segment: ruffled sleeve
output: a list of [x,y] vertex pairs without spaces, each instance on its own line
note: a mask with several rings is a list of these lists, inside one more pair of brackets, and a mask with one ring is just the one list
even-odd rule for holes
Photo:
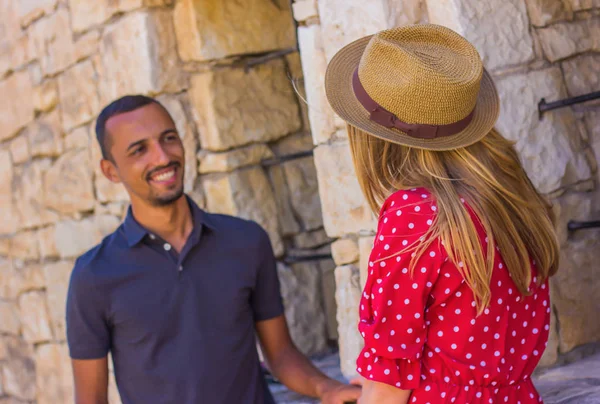
[[409,246],[417,246],[422,242],[422,237],[433,223],[437,208],[429,193],[421,189],[407,191],[398,191],[388,198],[381,210],[376,238],[370,255],[367,281],[361,298],[359,330],[364,339],[364,347],[357,361],[357,371],[365,378],[404,389],[413,389],[419,386],[421,371],[421,359],[427,334],[425,316],[430,292],[437,279],[445,254],[438,240],[434,240],[428,248],[417,261],[412,274],[410,270],[411,256],[414,250],[398,254]]

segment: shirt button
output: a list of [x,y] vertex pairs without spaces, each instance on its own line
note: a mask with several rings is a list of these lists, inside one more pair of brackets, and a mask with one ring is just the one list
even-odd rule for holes
[[150,239],[155,240],[156,238],[156,236],[152,234],[149,235]]
[[167,243],[164,244],[164,248],[167,252],[168,251],[171,249],[171,245]]
[[183,266],[179,266],[178,270],[181,272],[182,270],[183,272]]

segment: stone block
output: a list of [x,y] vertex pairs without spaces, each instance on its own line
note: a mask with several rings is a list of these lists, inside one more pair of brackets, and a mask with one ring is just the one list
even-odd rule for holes
[[359,275],[359,269],[353,265],[346,265],[335,268],[337,315],[338,329],[340,352],[340,363],[342,372],[345,377],[349,379],[357,376],[356,367],[356,359],[360,353],[364,343],[358,331],[359,315],[358,309],[361,293]]
[[98,54],[101,35],[100,30],[91,31],[83,35],[75,41],[75,46],[74,57],[76,61],[80,61],[90,56]]
[[293,244],[295,248],[304,249],[314,248],[324,246],[322,245],[329,244],[332,240],[327,235],[324,229],[313,230],[315,231],[304,232],[296,235],[293,239]]
[[295,20],[299,22],[303,22],[311,19],[318,18],[318,12],[317,7],[316,0],[296,0],[292,5],[293,15]]
[[15,261],[0,259],[0,299],[14,300],[22,293],[28,290],[45,288],[45,283],[42,271],[40,266],[36,264],[30,264],[26,265],[15,260]]
[[324,261],[321,261],[319,265],[321,268],[322,278],[321,285],[322,283],[323,303],[326,320],[327,333],[329,340],[337,341],[339,339],[337,317],[337,305],[335,295],[336,288],[335,279],[335,263],[331,260]]
[[190,104],[186,96],[163,95],[157,98],[160,103],[168,110],[175,123],[180,137],[183,143],[185,154],[184,185],[185,192],[192,192],[197,175],[197,159],[196,155],[198,147],[198,140],[191,121],[185,111],[184,105]]
[[41,291],[31,291],[22,294],[19,298],[19,312],[22,325],[22,332],[24,340],[31,343],[38,343],[52,340],[53,336],[49,314],[46,302],[46,293]]
[[8,237],[0,237],[0,259],[9,255],[10,245],[11,239]]
[[360,272],[360,280],[361,292],[364,288],[368,275],[369,261],[374,242],[374,236],[363,236],[358,239],[359,250],[360,256],[359,268]]
[[593,203],[589,193],[570,193],[558,199],[557,225],[559,240],[561,244],[560,269],[551,280],[552,303],[556,309],[559,328],[559,352],[566,353],[578,346],[599,341],[600,329],[600,324],[597,320],[597,314],[600,310],[600,304],[595,297],[600,287],[600,280],[595,276],[600,246],[600,238],[597,230],[590,229],[597,234],[566,234],[566,223],[570,220],[586,221],[593,217],[597,208]]
[[7,150],[0,150],[0,235],[13,234],[17,229],[19,224],[16,212],[16,205],[14,197],[13,199],[12,185],[14,177],[14,171],[11,159],[10,154]]
[[54,404],[58,403],[70,404],[74,404],[74,389],[72,373],[68,348],[66,344],[43,344],[37,348],[35,353],[36,367],[37,404]]
[[176,51],[176,43],[170,10],[148,10],[130,13],[105,28],[100,44],[99,61],[97,68],[100,80],[99,85],[102,104],[104,105],[126,94],[154,94],[162,92],[176,93],[183,88],[185,84],[183,72],[179,67]]
[[0,97],[0,126],[2,129],[0,132],[0,142],[12,138],[17,132],[34,119],[34,110],[31,102],[33,95],[33,88],[27,71],[21,71],[13,74],[4,80],[0,80],[0,94],[11,95],[9,96]]
[[21,25],[25,26],[29,25],[32,21],[37,19],[44,15],[48,15],[52,13],[58,2],[57,0],[27,0],[25,1],[20,1],[16,2],[17,6],[18,15]]
[[9,147],[10,152],[12,159],[13,164],[20,164],[25,162],[29,160],[30,156],[28,141],[27,137],[21,135],[12,140]]
[[593,50],[600,51],[600,19],[588,19],[571,22],[561,23],[537,30],[544,54],[550,62],[555,62],[577,54]]
[[16,400],[7,404],[21,404],[17,399],[29,401],[34,400],[36,395],[35,372],[35,362],[29,345],[19,338],[8,338],[8,360],[0,366],[2,374],[4,393],[10,396]]
[[44,192],[46,205],[56,211],[63,213],[71,213],[87,211],[91,211],[95,204],[95,199],[92,184],[92,171],[89,165],[88,154],[86,150],[74,150],[63,154],[52,166],[45,174],[44,183]]
[[253,143],[273,141],[302,128],[298,107],[292,86],[286,74],[285,66],[282,60],[275,60],[255,67],[247,72],[240,68],[223,69],[192,76],[191,83],[190,96],[200,137],[201,148],[213,151],[221,151]]
[[570,4],[572,9],[575,11],[589,10],[595,8],[600,8],[600,0],[565,0]]
[[119,216],[123,213],[124,209],[127,209],[128,205],[123,203],[115,202],[114,203],[102,204],[98,204],[95,206],[94,213],[97,214],[106,214],[110,215]]
[[428,18],[425,0],[391,0],[386,2],[383,2],[388,16],[388,22],[390,27],[422,23],[428,23]]
[[65,305],[70,277],[74,264],[72,261],[61,261],[49,264],[43,267],[44,278],[47,286],[46,298],[55,338],[59,340],[66,340],[65,315]]
[[[69,133],[64,137],[64,150],[82,149],[91,150],[90,141],[90,135],[88,126],[83,126],[75,129]],[[96,163],[92,160],[92,164]]]
[[283,163],[282,166],[286,176],[286,180],[290,194],[290,200],[295,216],[300,222],[304,230],[313,230],[323,226],[321,203],[319,199],[317,176],[314,161],[312,157],[304,157],[306,158],[296,159]]
[[[331,60],[335,53],[344,46],[351,42],[367,35],[373,34],[379,31],[390,27],[393,20],[389,15],[390,8],[387,2],[380,1],[376,2],[368,2],[357,0],[318,0],[318,6],[319,16],[321,24],[322,39],[327,61]],[[308,66],[304,68],[306,74]]]
[[370,230],[375,228],[376,224],[375,218],[370,209],[362,193],[355,174],[348,143],[335,143],[330,145],[321,145],[316,148],[314,154],[314,160],[317,172],[319,191],[322,207],[325,230],[330,237],[339,237],[347,234],[356,233],[362,230]]
[[56,12],[47,18],[41,19],[31,26],[29,32],[30,46],[40,60],[41,68],[44,76],[49,76],[54,75],[64,70],[75,62],[75,47],[73,39],[73,35],[70,28],[71,20],[69,12],[66,8],[59,8]]
[[296,97],[297,102],[299,105],[302,124],[301,132],[299,133],[310,135],[310,125],[308,113],[308,106],[306,102],[306,92],[304,86],[303,74],[302,69],[301,60],[299,52],[293,52],[285,55],[285,59],[288,73],[288,77],[292,84]]
[[80,255],[96,245],[107,235],[115,230],[121,222],[115,216],[105,215],[96,215],[79,221],[69,220],[57,223],[55,230],[55,241],[59,254],[61,258],[69,258],[76,257]]
[[[570,96],[576,96],[585,94],[596,89],[600,89],[600,76],[598,72],[600,69],[600,54],[589,54],[587,55],[581,55],[563,62],[562,67],[563,72],[567,89]],[[587,103],[586,106],[595,105]],[[600,105],[596,100],[595,104]]]
[[201,174],[220,172],[230,172],[240,168],[258,164],[263,160],[274,157],[271,151],[265,144],[255,144],[224,152],[212,153],[207,150],[200,150],[197,156],[199,162],[197,171]]
[[281,233],[284,236],[296,234],[301,231],[299,221],[295,216],[291,201],[291,194],[286,180],[284,171],[280,164],[268,168],[268,176],[273,189],[275,190],[274,195],[276,201]]
[[357,262],[359,258],[359,248],[358,243],[354,240],[350,238],[343,238],[345,239],[340,239],[332,243],[331,247],[334,263],[339,266],[346,264],[351,264]]
[[517,65],[531,61],[534,57],[533,40],[529,30],[529,24],[525,2],[521,0],[492,0],[488,1],[472,0],[453,0],[441,2],[432,0],[428,0],[429,22],[447,26],[462,35],[472,43],[480,54],[487,69],[492,70],[507,66]]
[[255,221],[265,229],[269,235],[276,256],[282,256],[284,248],[279,229],[277,207],[272,189],[262,168],[257,167],[233,172],[226,176],[215,176],[207,177],[203,182],[208,212],[228,214]]
[[35,111],[44,112],[48,111],[52,109],[57,105],[59,100],[58,91],[58,85],[56,80],[46,80],[33,89],[33,102]]
[[55,110],[45,116],[39,118],[27,127],[23,133],[23,136],[26,136],[29,145],[28,149],[32,157],[54,157],[58,156],[62,153],[63,149],[62,130],[59,111]]
[[100,108],[97,84],[98,80],[98,76],[91,61],[85,61],[74,66],[63,74],[59,76],[58,83],[60,95],[62,122],[65,131],[69,131],[73,128],[89,122],[94,119]]
[[327,347],[327,339],[326,320],[322,303],[321,286],[321,272],[317,263],[301,263],[288,266],[278,263],[278,273],[281,284],[281,291],[285,309],[285,315],[293,340],[300,351],[307,355],[322,353]]
[[12,239],[10,253],[11,257],[26,261],[37,260],[40,258],[39,247],[37,240],[35,231],[32,230],[28,231],[23,231],[16,234]]
[[0,317],[2,320],[0,323],[0,332],[5,333],[17,335],[19,334],[21,324],[20,323],[19,316],[16,304],[12,302],[6,301],[0,301]]
[[295,47],[295,33],[289,1],[283,0],[248,0],[242,3],[236,2],[216,2],[208,0],[181,0],[176,3],[174,14],[175,28],[178,42],[179,56],[186,61],[202,61],[222,58],[235,55],[263,53],[276,50]]
[[18,213],[18,223],[22,229],[40,226],[53,223],[58,219],[58,215],[54,212],[46,207],[44,203],[43,182],[43,175],[51,166],[51,159],[38,159],[26,165],[20,166],[15,168],[14,187],[14,200],[19,202],[15,205]]
[[39,246],[40,255],[42,259],[53,258],[58,257],[58,252],[54,238],[55,229],[53,225],[48,227],[42,228],[37,231],[37,239]]
[[97,0],[93,1],[83,0],[69,0],[69,8],[73,17],[72,26],[74,32],[81,32],[105,22],[117,13],[124,13],[143,6],[143,0]]
[[567,96],[563,83],[560,68],[551,68],[543,70],[509,76],[505,78],[496,79],[501,103],[501,112],[497,127],[504,136],[516,142],[516,148],[526,171],[534,184],[543,193],[548,193],[562,187],[590,178],[591,174],[590,169],[581,150],[583,146],[578,131],[573,130],[576,126],[572,111],[566,109],[553,111],[545,114],[541,121],[538,116],[537,106],[541,97],[550,100],[559,99]]
[[310,153],[314,148],[310,134],[306,132],[300,132],[282,138],[268,145],[276,156],[281,157],[303,152]]
[[530,20],[533,25],[537,27],[542,27],[555,22],[565,20],[573,20],[573,12],[567,0],[526,0],[526,4]]
[[[600,163],[600,111],[597,109],[593,109],[586,112],[584,118],[585,125],[587,129],[588,137],[588,141],[591,147],[595,157],[597,164]],[[600,183],[600,170],[597,170],[596,175],[598,183]],[[598,197],[598,203],[600,206],[600,197]]]
[[[20,37],[21,33],[21,27],[19,23],[19,19],[17,7],[17,3],[14,1],[8,0],[0,1],[0,13],[3,17],[0,21],[0,32],[2,32],[0,39],[0,49],[2,49],[6,44],[8,49],[14,41]],[[0,70],[0,76],[3,74],[2,70]]]

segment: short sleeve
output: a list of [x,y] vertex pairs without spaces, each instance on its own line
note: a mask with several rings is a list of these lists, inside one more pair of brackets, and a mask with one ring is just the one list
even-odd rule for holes
[[260,263],[257,272],[255,286],[251,296],[251,303],[255,321],[264,321],[282,315],[284,311],[280,289],[280,284],[277,271],[277,266],[270,240],[266,232],[261,227],[261,233],[259,249],[259,259],[256,261]]
[[421,359],[427,334],[425,318],[430,292],[437,279],[445,254],[438,240],[434,240],[418,259],[411,274],[410,265],[414,249],[402,252],[409,247],[418,246],[423,240],[423,236],[435,219],[436,207],[429,193],[417,190],[397,192],[388,198],[381,210],[376,238],[370,255],[367,281],[361,298],[359,330],[364,339],[364,347],[357,360],[357,371],[365,378],[407,390],[418,388],[421,376]]
[[108,353],[110,348],[110,330],[106,315],[106,308],[105,299],[101,299],[98,294],[87,268],[80,266],[76,263],[70,279],[66,304],[66,333],[71,359],[97,359],[105,357]]

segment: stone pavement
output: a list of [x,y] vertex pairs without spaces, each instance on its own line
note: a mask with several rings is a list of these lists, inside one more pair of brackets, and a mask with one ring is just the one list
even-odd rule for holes
[[[534,383],[542,396],[545,404],[600,404],[600,352],[590,357],[585,358],[571,364],[547,370],[535,376]],[[271,384],[270,387],[278,404],[309,404],[318,403],[317,400],[301,396],[290,391],[280,384]],[[344,380],[339,367],[339,356],[334,352],[321,357],[313,358],[314,363],[323,371],[330,376],[339,380]]]

